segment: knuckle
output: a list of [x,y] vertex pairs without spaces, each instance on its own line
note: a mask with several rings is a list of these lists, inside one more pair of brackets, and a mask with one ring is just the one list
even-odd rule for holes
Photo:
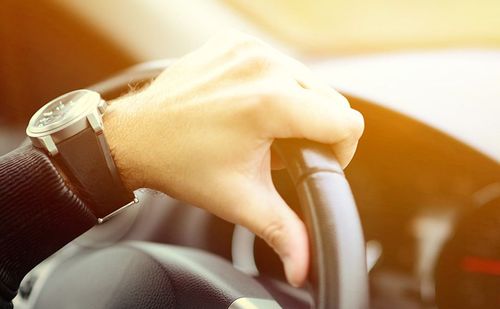
[[277,90],[270,87],[263,87],[257,91],[256,96],[258,98],[257,103],[257,109],[261,112],[263,112],[266,117],[271,114],[278,112],[279,104],[281,95]]
[[285,226],[284,222],[278,220],[273,221],[264,228],[260,236],[275,250],[279,249],[284,242],[286,238],[287,232],[286,234]]
[[249,114],[248,119],[252,119],[251,125],[256,128],[260,132],[267,132],[269,125],[269,118],[267,117],[269,108],[268,105],[269,105],[268,101],[261,98],[257,98],[252,102],[254,103]]
[[257,72],[261,72],[266,71],[272,67],[273,63],[270,57],[269,57],[265,54],[261,52],[257,52],[253,51],[255,52],[248,53],[245,55],[243,61],[242,59],[242,64],[246,67],[250,68],[252,71]]
[[275,94],[270,90],[264,87],[257,86],[245,95],[246,99],[241,101],[240,108],[240,112],[245,115],[245,119],[250,120],[253,124],[262,128],[268,120],[268,116],[272,109],[272,105],[276,102]]

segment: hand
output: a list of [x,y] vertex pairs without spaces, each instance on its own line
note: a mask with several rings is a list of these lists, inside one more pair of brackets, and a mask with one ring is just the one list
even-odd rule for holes
[[363,117],[356,111],[351,109],[347,100],[328,86],[315,78],[307,68],[298,62],[272,49],[256,39],[245,35],[229,33],[214,38],[198,50],[180,59],[167,69],[145,89],[119,99],[113,103],[105,117],[105,133],[118,168],[127,187],[132,190],[143,187],[151,188],[202,208],[228,221],[245,226],[266,241],[279,255],[284,263],[287,280],[295,286],[302,284],[306,278],[309,262],[308,238],[304,224],[277,193],[271,178],[271,167],[280,167],[280,162],[270,149],[275,138],[303,138],[330,145],[344,168],[351,159],[363,130]]

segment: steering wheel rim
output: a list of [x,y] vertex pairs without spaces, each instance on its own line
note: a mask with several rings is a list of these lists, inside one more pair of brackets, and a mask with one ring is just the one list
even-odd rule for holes
[[368,308],[368,285],[365,248],[361,225],[351,190],[340,165],[329,147],[308,141],[291,139],[277,141],[275,148],[284,162],[296,189],[300,202],[301,209],[311,242],[312,266],[310,279],[314,296],[315,308]]
[[[297,191],[305,221],[311,241],[312,266],[310,278],[315,308],[358,309],[368,308],[368,278],[366,264],[365,245],[360,220],[352,193],[340,165],[329,147],[305,140],[287,139],[276,141],[273,145],[285,164]],[[129,85],[151,80],[168,67],[172,60],[164,60],[141,64],[124,71],[90,88],[100,93],[106,98],[112,98],[121,94]]]

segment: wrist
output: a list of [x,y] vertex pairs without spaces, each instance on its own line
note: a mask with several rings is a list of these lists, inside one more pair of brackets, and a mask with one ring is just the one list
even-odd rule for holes
[[136,94],[123,97],[108,102],[108,107],[103,117],[104,129],[103,131],[110,149],[111,154],[121,179],[127,190],[132,191],[143,187],[141,168],[136,168],[135,161],[133,157],[134,152],[133,145],[129,145],[131,131],[130,126],[133,122],[133,116],[128,109],[130,102],[136,100]]

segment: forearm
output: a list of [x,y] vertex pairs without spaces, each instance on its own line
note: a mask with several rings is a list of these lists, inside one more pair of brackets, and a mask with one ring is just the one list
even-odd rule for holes
[[2,221],[0,228],[0,300],[4,303],[8,303],[15,295],[22,278],[36,265],[97,223],[96,218],[85,206],[78,196],[71,191],[60,174],[47,156],[40,151],[26,145],[0,158],[0,217]]

